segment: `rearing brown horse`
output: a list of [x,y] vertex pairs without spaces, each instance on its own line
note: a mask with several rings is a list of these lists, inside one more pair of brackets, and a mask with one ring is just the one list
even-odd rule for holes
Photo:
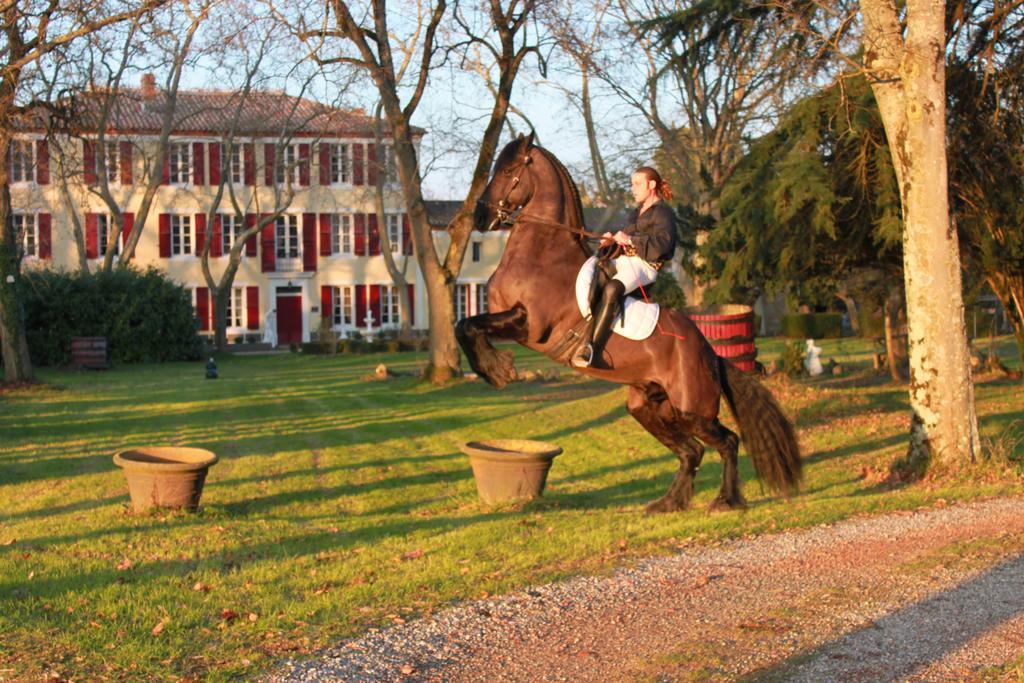
[[[715,510],[740,508],[746,506],[738,484],[738,437],[718,420],[722,394],[728,401],[759,477],[773,489],[787,495],[796,488],[801,478],[801,454],[791,425],[770,393],[756,380],[718,357],[695,325],[680,312],[662,307],[658,324],[667,334],[656,333],[641,342],[615,335],[606,343],[603,366],[580,369],[584,374],[629,385],[628,411],[640,424],[678,457],[681,465],[667,493],[647,506],[648,513],[687,509],[693,495],[693,480],[704,454],[704,443],[716,449],[723,459],[723,478],[720,492],[709,508]],[[458,321],[455,332],[473,370],[498,389],[515,378],[512,352],[495,350],[488,339],[510,339],[564,363],[573,350],[573,333],[583,322],[574,295],[577,273],[590,254],[584,238],[582,209],[577,189],[565,168],[550,152],[533,144],[533,134],[511,141],[498,156],[493,177],[478,203],[474,224],[482,231],[501,223],[513,224],[504,254],[488,285],[489,312]]]

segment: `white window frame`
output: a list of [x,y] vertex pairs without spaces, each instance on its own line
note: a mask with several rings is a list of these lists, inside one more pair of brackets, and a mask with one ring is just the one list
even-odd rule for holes
[[[245,229],[244,220],[234,213],[223,213],[219,214],[221,225],[221,254],[227,256],[240,235]],[[244,249],[242,254],[244,257]]]
[[15,212],[11,215],[17,242],[24,258],[39,259],[39,237],[38,214],[27,212]]
[[[295,214],[283,214],[275,220],[275,253],[276,259],[302,259],[302,242],[299,227],[299,216]],[[282,236],[286,242],[282,249]],[[289,253],[292,246],[295,254]]]
[[354,215],[347,213],[336,213],[331,215],[330,219],[331,223],[331,252],[332,256],[354,256]]
[[[35,184],[37,174],[36,139],[14,138],[10,142],[9,147],[8,167],[9,181],[11,185],[26,185]],[[16,159],[25,163],[21,166],[16,166]],[[18,153],[19,147],[23,153]],[[16,168],[20,173],[15,173]],[[27,149],[27,155],[23,152]]]
[[226,328],[232,331],[247,330],[247,303],[245,293],[246,286],[233,286],[230,291],[226,305]]
[[194,255],[193,248],[195,242],[193,232],[192,216],[189,214],[175,214],[171,213],[169,217],[170,221],[170,233],[171,249],[170,254],[171,258]]
[[97,179],[105,174],[108,185],[120,185],[119,144],[118,140],[111,140],[107,139],[105,142],[105,152],[104,161],[106,165],[105,171],[99,167],[99,140],[95,141],[97,151],[94,159],[96,166],[93,170]]
[[353,184],[353,170],[352,147],[352,143],[330,143],[329,148],[329,164],[330,184],[348,186]]
[[400,310],[399,295],[397,287],[393,285],[384,285],[383,283],[380,287],[380,320],[377,324],[381,327],[394,327],[400,325]]
[[379,157],[377,161],[378,169],[385,186],[392,187],[399,185],[399,180],[397,170],[397,160],[395,156],[395,151],[393,143],[382,143],[379,148]]
[[488,282],[478,283],[475,286],[475,290],[477,309],[476,314],[484,314],[488,312]]
[[388,213],[384,215],[388,238],[390,242],[390,249],[392,254],[402,254],[402,238],[403,234],[402,227],[402,214],[396,213]]
[[470,305],[470,284],[466,283],[457,283],[456,286],[454,301],[455,307],[455,319],[460,320],[464,318],[469,317],[470,313],[469,309]]
[[333,328],[340,331],[346,331],[355,328],[355,289],[352,285],[332,286],[332,304],[331,319]]
[[299,143],[292,143],[287,145],[283,145],[278,148],[280,155],[280,159],[275,159],[275,177],[277,185],[285,185],[288,177],[286,173],[291,172],[291,184],[298,187],[300,183],[301,160]]
[[[245,157],[243,144],[235,142],[231,148],[231,155],[226,155],[228,166],[228,179],[231,184],[235,186],[245,186]],[[222,143],[222,150],[226,148]]]
[[[112,216],[106,213],[97,214],[97,248],[98,258],[102,259],[106,257],[107,250],[110,246],[112,234],[115,228],[114,222]],[[114,255],[119,257],[121,239],[114,240]]]
[[[168,183],[177,186],[187,186],[192,184],[194,163],[193,154],[193,147],[191,142],[176,141],[168,143]],[[184,156],[180,153],[184,149]],[[185,180],[181,179],[184,174]]]

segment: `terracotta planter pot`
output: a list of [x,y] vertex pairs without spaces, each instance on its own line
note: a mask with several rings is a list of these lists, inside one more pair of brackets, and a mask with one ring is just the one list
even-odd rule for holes
[[183,508],[193,511],[197,508],[209,466],[218,462],[218,456],[205,449],[177,447],[147,447],[122,451],[114,455],[113,462],[123,469],[128,483],[130,497],[135,511],[140,512],[154,507],[167,508]]
[[467,442],[461,449],[469,457],[480,498],[488,505],[535,499],[541,496],[553,458],[563,452],[561,447],[546,442],[512,439]]

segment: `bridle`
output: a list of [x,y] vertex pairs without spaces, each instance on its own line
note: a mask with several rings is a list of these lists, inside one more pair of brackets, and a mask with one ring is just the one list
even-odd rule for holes
[[495,217],[484,231],[492,231],[499,225],[512,226],[521,219],[550,226],[592,239],[600,239],[601,235],[581,228],[524,213],[526,202],[514,207],[508,200],[515,188],[520,184],[522,175],[527,171],[529,166],[533,161],[528,152],[522,158],[519,164],[515,167],[511,182],[503,198],[498,200],[497,204],[478,200],[477,204],[495,210]]

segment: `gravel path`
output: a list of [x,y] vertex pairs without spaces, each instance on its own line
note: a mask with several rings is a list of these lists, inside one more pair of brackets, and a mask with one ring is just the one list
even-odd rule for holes
[[997,675],[982,669],[1017,661],[1024,653],[1024,498],[1012,498],[856,519],[836,524],[689,549],[670,557],[650,559],[606,577],[583,577],[451,608],[424,620],[369,633],[305,662],[287,662],[272,681],[613,681],[630,680],[963,681]]

